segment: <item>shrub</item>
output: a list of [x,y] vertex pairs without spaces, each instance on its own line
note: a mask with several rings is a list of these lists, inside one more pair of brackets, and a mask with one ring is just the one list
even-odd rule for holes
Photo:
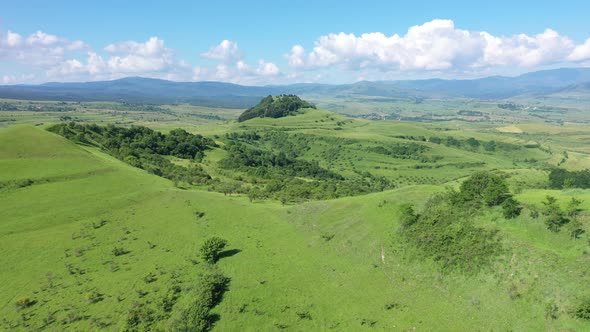
[[562,226],[568,223],[570,219],[567,219],[557,203],[557,198],[550,196],[546,196],[546,200],[543,204],[542,214],[545,216],[545,223],[548,229],[553,232],[559,232]]
[[129,312],[127,316],[126,325],[123,331],[139,331],[150,330],[149,327],[157,320],[157,316],[153,309],[149,308],[144,304],[134,303],[133,308]]
[[124,255],[130,252],[128,250],[127,252],[124,248],[118,247],[114,247],[112,251],[113,255],[118,256]]
[[210,329],[212,325],[214,316],[210,315],[210,310],[220,302],[224,292],[226,291],[230,280],[218,271],[211,271],[201,277],[194,296],[195,300],[190,303],[187,307],[180,311],[179,316],[173,321],[171,330],[178,331],[206,331]]
[[519,203],[518,201],[511,197],[508,197],[501,205],[501,206],[503,210],[503,216],[507,219],[511,219],[515,218],[519,216],[522,210],[522,208]]
[[[491,264],[497,255],[502,252],[501,242],[497,230],[490,230],[475,226],[470,219],[473,212],[469,205],[463,205],[455,203],[457,192],[434,195],[426,204],[421,214],[417,215],[414,222],[407,222],[405,227],[401,227],[399,231],[406,243],[417,250],[418,254],[422,257],[431,259],[437,263],[443,271],[459,270],[465,273],[474,273]],[[410,209],[406,209],[406,214],[410,216],[409,221],[414,220]]]
[[143,281],[146,283],[151,283],[157,281],[157,278],[155,274],[151,272],[144,276]]
[[23,309],[28,308],[34,305],[37,301],[27,297],[22,297],[24,298],[21,298],[16,301],[16,305],[19,309]]
[[578,318],[586,320],[590,320],[590,298],[587,298],[577,306],[574,312],[574,315]]
[[104,298],[103,294],[100,293],[96,291],[91,291],[85,294],[85,296],[86,300],[90,303],[96,303],[102,301]]
[[217,237],[211,237],[205,241],[201,247],[200,252],[201,257],[204,261],[208,263],[213,264],[218,260],[221,252],[225,247],[227,243],[227,240]]

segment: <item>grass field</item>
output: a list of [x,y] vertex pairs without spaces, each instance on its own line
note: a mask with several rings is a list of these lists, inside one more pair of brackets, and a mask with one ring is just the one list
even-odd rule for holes
[[[547,190],[547,166],[560,164],[570,170],[589,168],[588,150],[576,142],[590,135],[590,130],[576,125],[556,126],[532,122],[515,125],[520,131],[495,123],[375,121],[355,119],[319,110],[279,119],[255,119],[241,123],[229,121],[234,111],[219,112],[222,120],[191,117],[192,113],[207,114],[214,111],[176,105],[170,121],[158,118],[170,115],[157,112],[148,120],[131,112],[114,116],[122,124],[143,124],[166,132],[177,125],[218,140],[227,132],[265,131],[278,128],[314,139],[302,159],[319,161],[322,166],[346,175],[366,171],[392,179],[395,189],[360,196],[284,205],[274,200],[249,201],[245,195],[225,195],[200,189],[178,189],[172,182],[130,166],[96,148],[72,143],[64,138],[28,124],[59,122],[57,115],[0,112],[1,116],[22,124],[0,129],[0,200],[0,265],[11,268],[0,270],[0,330],[123,330],[131,310],[140,304],[156,312],[173,285],[181,286],[181,296],[169,316],[162,316],[150,329],[167,331],[179,308],[190,299],[191,291],[205,267],[198,257],[199,246],[210,235],[228,239],[228,249],[217,265],[231,281],[221,303],[212,310],[218,317],[213,330],[224,331],[392,330],[399,331],[590,331],[590,322],[575,318],[572,313],[577,304],[590,295],[590,251],[588,237],[590,230],[590,190]],[[510,187],[523,204],[540,206],[546,195],[555,196],[563,207],[572,196],[583,201],[580,219],[587,232],[581,239],[571,240],[566,232],[550,233],[540,218],[531,218],[528,207],[514,220],[505,220],[497,207],[473,218],[480,226],[499,230],[506,250],[492,268],[473,275],[440,272],[435,262],[421,259],[405,248],[398,235],[401,204],[411,203],[420,209],[432,194],[454,187],[476,170],[496,170],[505,173]],[[404,144],[415,142],[427,146],[428,162],[396,158],[367,150],[372,146]],[[431,142],[433,136],[532,146],[516,150],[455,147]],[[215,165],[228,152],[219,148],[209,151],[201,165],[214,176],[238,181],[239,175],[224,173]],[[69,115],[85,122],[110,123],[112,119],[94,105],[94,111],[74,111]],[[21,309],[15,304],[26,297],[34,304]],[[563,163],[563,150],[570,151]],[[114,255],[115,248],[124,254]]]

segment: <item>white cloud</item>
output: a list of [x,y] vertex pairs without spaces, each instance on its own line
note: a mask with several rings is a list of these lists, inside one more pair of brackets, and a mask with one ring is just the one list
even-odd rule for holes
[[219,44],[211,48],[206,52],[201,54],[202,57],[210,59],[217,60],[227,63],[231,63],[239,60],[242,58],[242,54],[240,51],[237,43],[229,40],[224,40]]
[[256,68],[256,72],[258,75],[267,76],[275,76],[279,74],[280,72],[278,66],[271,62],[267,62],[261,59],[260,61],[259,59],[259,65],[257,69]]
[[108,53],[113,54],[133,54],[145,57],[155,57],[163,55],[172,53],[171,49],[165,47],[164,41],[156,37],[150,37],[145,43],[141,43],[134,41],[127,41],[119,43],[113,44],[108,45],[105,49]]
[[249,65],[243,61],[242,62],[241,60],[236,63],[236,68],[237,66],[238,71],[243,72],[250,72],[250,70],[251,70]]
[[286,57],[288,60],[288,64],[293,67],[301,67],[305,66],[305,62],[304,58],[305,54],[305,49],[300,45],[296,45],[291,48],[291,53],[286,55]]
[[10,31],[8,31],[6,37],[6,43],[8,47],[14,47],[19,46],[22,42],[22,38],[18,33],[14,33]]
[[588,38],[585,42],[584,44],[578,45],[574,48],[573,52],[568,56],[568,60],[577,62],[578,61],[590,60],[590,38]]
[[361,70],[365,68],[374,68],[386,71],[445,71],[468,70],[499,66],[514,66],[533,67],[558,63],[566,60],[576,46],[572,40],[550,29],[533,36],[521,34],[509,37],[494,36],[486,32],[470,31],[456,28],[452,20],[434,20],[423,24],[411,27],[403,37],[397,34],[387,36],[380,32],[368,33],[360,35],[340,33],[321,36],[310,53],[306,54],[302,46],[296,44],[286,57],[293,68],[311,69],[340,66],[350,70]]
[[79,40],[77,40],[72,42],[67,45],[67,50],[72,51],[79,51],[89,49],[89,46],[87,45],[83,42]]
[[208,60],[196,65],[179,58],[174,50],[166,46],[165,41],[154,35],[144,41],[125,41],[112,43],[104,47],[95,49],[81,40],[73,40],[41,31],[26,36],[12,31],[0,32],[0,60],[5,71],[0,78],[1,82],[21,82],[25,78],[19,70],[34,73],[37,81],[49,80],[58,81],[113,79],[128,76],[140,76],[178,80],[205,80],[226,81],[243,84],[262,84],[291,82],[338,81],[359,79],[378,80],[398,77],[425,78],[435,76],[450,78],[470,78],[511,72],[515,69],[526,68],[530,70],[557,65],[589,66],[590,60],[590,38],[583,43],[578,44],[569,38],[550,29],[534,35],[520,34],[508,36],[499,36],[483,31],[472,31],[458,28],[452,20],[437,20],[411,27],[403,34],[387,35],[381,32],[359,34],[345,33],[333,33],[318,37],[313,46],[306,51],[303,43],[294,45],[283,60],[290,70],[282,70],[279,63],[260,59],[248,60],[236,41],[224,40],[206,50],[200,57]]
[[531,37],[523,34],[516,35],[508,38],[504,37],[495,37],[485,32],[480,33],[485,38],[486,44],[483,57],[478,65],[483,66],[515,66],[532,67],[560,62],[565,60],[575,47],[574,42],[570,39],[560,35],[555,30],[547,29],[542,33]]
[[37,31],[36,33],[30,35],[27,39],[27,43],[30,45],[41,45],[46,46],[53,45],[58,43],[62,40],[61,39],[54,35],[47,34],[41,31]]
[[6,33],[0,32],[0,59],[13,61],[34,67],[51,68],[59,65],[66,60],[67,52],[84,50],[89,47],[81,41],[76,41],[72,42],[65,38],[61,38],[57,36],[38,31],[25,38],[19,34],[8,30]]
[[242,84],[255,84],[266,83],[274,77],[280,76],[280,69],[276,64],[260,59],[258,62],[258,66],[254,68],[247,63],[243,58],[243,53],[239,48],[237,43],[229,40],[224,40],[217,45],[210,48],[208,52],[200,54],[202,57],[218,61],[218,63],[211,68],[202,67],[198,67],[193,70],[193,79],[220,81],[225,81]]
[[165,47],[164,41],[156,37],[150,37],[146,42],[141,43],[134,41],[129,41],[108,45],[104,50],[111,55],[107,63],[108,68],[112,73],[129,74],[137,74],[149,72],[161,72],[173,68],[177,63],[173,50],[169,48]]

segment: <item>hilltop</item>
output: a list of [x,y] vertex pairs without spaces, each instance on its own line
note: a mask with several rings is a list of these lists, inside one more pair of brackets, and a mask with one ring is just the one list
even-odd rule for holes
[[242,122],[252,118],[261,117],[279,118],[291,115],[295,115],[300,109],[307,108],[315,109],[316,107],[312,104],[301,99],[295,95],[287,95],[271,96],[269,95],[263,99],[255,106],[247,110],[239,116],[238,121]]

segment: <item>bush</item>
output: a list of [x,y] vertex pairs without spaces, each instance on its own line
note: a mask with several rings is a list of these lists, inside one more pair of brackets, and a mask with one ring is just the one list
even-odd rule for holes
[[503,210],[503,214],[504,218],[508,219],[512,219],[518,217],[522,211],[522,207],[520,205],[518,201],[511,197],[508,197],[501,205],[501,206]]
[[156,322],[157,316],[154,310],[148,307],[144,304],[138,303],[134,303],[133,307],[128,313],[126,321],[126,325],[123,331],[146,331],[150,330],[150,326]]
[[210,310],[214,307],[221,301],[223,294],[227,289],[230,280],[218,271],[212,271],[200,277],[194,296],[195,300],[190,303],[186,308],[180,312],[177,318],[173,321],[171,330],[185,332],[194,331],[198,332],[210,330],[215,316],[210,315]]
[[482,201],[488,206],[493,206],[500,205],[508,196],[508,187],[502,178],[494,174],[487,172],[478,172],[474,174],[467,180],[462,183],[460,187],[460,199],[465,202],[477,202]]
[[103,294],[100,293],[96,291],[92,291],[87,293],[86,293],[85,297],[88,302],[91,303],[96,303],[102,301],[104,298]]
[[543,206],[542,213],[545,217],[545,223],[548,229],[553,232],[559,232],[562,226],[568,223],[570,220],[566,218],[564,214],[560,208],[557,203],[557,198],[550,196],[546,196],[545,202],[543,202]]
[[590,298],[587,298],[587,299],[580,303],[576,308],[574,312],[574,315],[578,318],[586,320],[590,320]]
[[28,308],[34,305],[37,301],[29,298],[28,297],[25,297],[18,299],[15,304],[19,309],[23,309]]
[[401,224],[403,227],[407,227],[411,226],[418,221],[418,217],[414,210],[412,205],[408,204],[404,204],[401,208]]
[[205,241],[201,247],[200,252],[201,258],[206,262],[212,264],[216,263],[222,250],[226,247],[227,241],[224,239],[217,237],[211,237]]
[[124,248],[118,247],[114,247],[112,251],[113,255],[118,256],[124,255],[130,252],[128,250],[127,252]]
[[452,192],[433,196],[426,204],[422,212],[414,218],[410,210],[406,207],[407,220],[415,222],[406,222],[405,227],[400,227],[400,233],[407,244],[416,249],[421,257],[428,258],[438,263],[443,271],[459,270],[468,273],[474,273],[485,267],[489,266],[492,262],[502,251],[501,241],[496,230],[489,230],[475,226],[469,218],[473,211],[469,205],[458,205],[454,202],[457,193]]

